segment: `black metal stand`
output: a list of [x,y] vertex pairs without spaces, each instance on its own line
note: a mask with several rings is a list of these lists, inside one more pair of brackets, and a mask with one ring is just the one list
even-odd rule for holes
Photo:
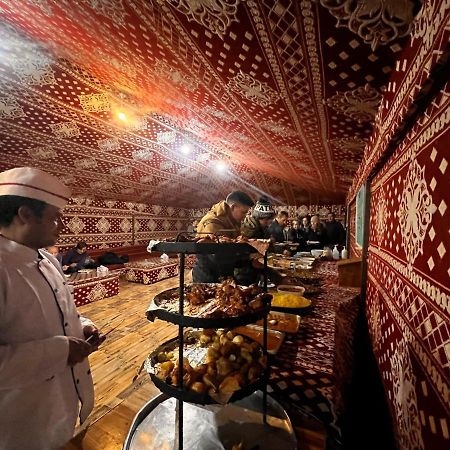
[[[179,272],[179,313],[180,317],[184,316],[184,285],[185,255],[200,253],[207,254],[222,253],[239,253],[248,254],[255,251],[252,247],[244,244],[238,244],[234,243],[230,244],[225,243],[221,244],[216,243],[208,244],[197,244],[193,242],[158,243],[156,249],[165,252],[178,253],[180,263]],[[176,426],[174,446],[174,450],[183,450],[183,412],[184,399],[177,399],[176,408]],[[180,324],[178,330],[178,362],[179,366],[178,377],[178,387],[182,392],[184,389],[183,376],[184,378],[184,325]],[[267,393],[268,371],[268,364],[267,362],[263,373],[264,381],[262,390],[263,392],[263,422],[267,425]],[[263,355],[268,362],[267,341],[267,314],[265,314],[263,320]],[[267,293],[267,251],[264,255],[264,267],[263,290]]]

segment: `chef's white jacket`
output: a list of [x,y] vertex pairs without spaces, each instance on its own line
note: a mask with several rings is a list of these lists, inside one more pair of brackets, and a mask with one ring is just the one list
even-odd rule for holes
[[88,359],[70,368],[67,363],[69,346],[67,336],[83,337],[82,325],[74,303],[72,295],[56,259],[45,252],[39,252],[0,236],[0,450],[51,450],[59,448],[72,438],[78,414],[82,423],[92,410],[94,401],[93,384]]

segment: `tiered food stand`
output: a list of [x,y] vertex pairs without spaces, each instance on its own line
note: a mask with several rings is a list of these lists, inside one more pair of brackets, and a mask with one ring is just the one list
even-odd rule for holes
[[[267,362],[267,315],[270,310],[270,300],[264,303],[262,308],[250,313],[231,317],[217,318],[194,317],[185,314],[184,308],[185,290],[185,280],[184,276],[185,262],[185,256],[191,254],[206,255],[210,254],[223,255],[248,255],[256,251],[249,243],[229,243],[165,242],[160,242],[153,247],[155,251],[171,254],[179,254],[180,267],[179,278],[179,304],[177,313],[158,307],[155,300],[147,312],[148,320],[160,319],[178,325],[178,337],[174,340],[164,343],[150,355],[147,361],[147,369],[153,382],[163,393],[158,400],[152,400],[140,411],[136,417],[124,446],[124,450],[131,450],[138,448],[131,445],[136,429],[154,408],[171,397],[176,399],[175,433],[174,448],[179,450],[183,448],[185,402],[196,404],[210,404],[217,402],[206,393],[199,393],[188,389],[183,385],[184,371],[185,327],[201,328],[210,329],[215,328],[220,329],[231,328],[256,322],[263,319],[263,340],[262,351]],[[268,431],[273,430],[267,423],[267,411],[268,403],[267,388],[269,365],[266,361],[262,375],[258,381],[250,384],[233,393],[227,402],[235,402],[243,399],[243,407],[255,408],[252,404],[256,400],[261,401],[262,424]],[[152,363],[160,350],[171,344],[178,347],[178,384],[174,386],[160,379],[152,368]],[[285,424],[285,429],[290,436],[295,448],[295,439],[289,419],[283,409],[273,399],[269,399],[272,414],[278,415]],[[267,293],[267,252],[264,256],[264,265],[263,290]],[[258,390],[262,391],[262,395],[254,394]]]

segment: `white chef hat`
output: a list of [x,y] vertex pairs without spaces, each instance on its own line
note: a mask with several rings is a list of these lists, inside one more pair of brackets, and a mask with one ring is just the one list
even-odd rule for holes
[[71,190],[66,186],[57,178],[37,168],[25,167],[21,167],[8,170],[0,173],[0,196],[19,196],[39,200],[62,209],[67,203],[71,194]]

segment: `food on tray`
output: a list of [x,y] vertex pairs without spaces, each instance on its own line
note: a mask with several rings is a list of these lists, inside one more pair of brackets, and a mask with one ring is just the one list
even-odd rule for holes
[[[255,341],[260,345],[263,346],[263,327],[256,325],[246,325],[248,326],[243,326],[233,329],[233,332],[246,336]],[[267,351],[272,354],[276,354],[278,351],[285,337],[284,333],[270,329],[268,329],[267,334]]]
[[[183,364],[184,371],[183,382],[184,386],[197,393],[207,393],[213,397],[218,394],[231,394],[240,389],[258,381],[266,365],[266,360],[258,343],[232,331],[206,329],[201,332],[192,332],[185,337],[185,344]],[[158,353],[152,360],[155,375],[160,379],[171,385],[178,386],[179,365],[177,347],[177,341],[173,341],[172,347]]]
[[[259,311],[270,301],[271,295],[263,292],[262,289],[255,285],[244,287],[237,285],[233,279],[228,279],[223,282],[216,284],[206,284],[202,283],[185,285],[185,300],[184,311],[185,315],[207,318],[221,318],[234,317]],[[159,294],[155,297],[154,302],[158,308],[163,308],[174,313],[178,313],[179,305],[179,292],[177,287],[168,291]]]
[[273,293],[272,306],[278,307],[293,308],[305,308],[311,306],[311,300],[301,296],[295,294]]
[[[268,328],[282,332],[287,333],[295,333],[298,331],[300,324],[300,317],[297,315],[281,312],[271,311],[267,318]],[[263,326],[263,319],[255,323],[260,326]]]

